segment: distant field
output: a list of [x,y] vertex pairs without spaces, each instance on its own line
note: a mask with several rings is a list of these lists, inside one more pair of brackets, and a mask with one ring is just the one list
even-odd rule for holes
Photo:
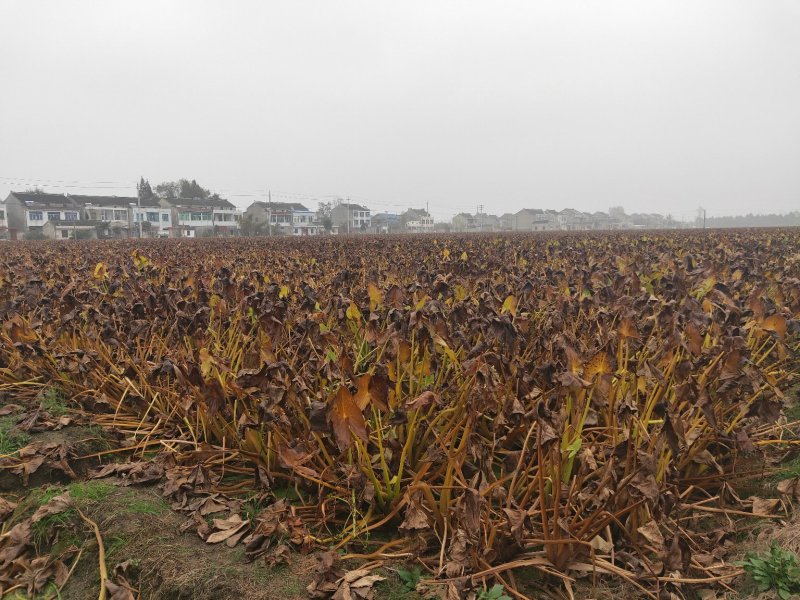
[[[774,456],[797,445],[793,403],[785,391],[797,384],[800,341],[800,229],[527,235],[353,237],[7,243],[0,250],[0,404],[16,403],[27,417],[49,392],[63,398],[68,413],[114,434],[113,452],[96,456],[106,475],[140,483],[161,483],[174,508],[197,517],[190,530],[271,562],[277,553],[336,549],[344,567],[324,564],[310,591],[323,598],[350,583],[340,578],[347,568],[399,568],[412,579],[405,598],[434,590],[466,598],[500,584],[509,595],[529,598],[587,575],[625,581],[645,597],[682,582],[706,588],[731,581],[742,572],[728,560],[737,531],[720,526],[722,516],[784,515],[765,491],[735,493]],[[19,451],[26,441],[8,444],[0,468],[26,477],[45,450]],[[29,549],[8,560],[9,537],[0,539],[0,589],[20,584],[22,575],[9,566]],[[18,508],[3,529],[24,522]],[[363,590],[379,584],[364,573]],[[202,513],[209,501],[223,507]],[[68,568],[75,555],[60,558]],[[49,455],[39,465],[59,462]]]

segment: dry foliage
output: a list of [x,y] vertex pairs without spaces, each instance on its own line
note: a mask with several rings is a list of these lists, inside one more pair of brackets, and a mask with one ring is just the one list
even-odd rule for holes
[[[733,488],[739,458],[788,441],[789,429],[775,424],[782,412],[783,390],[796,376],[800,306],[800,231],[483,237],[379,237],[274,241],[258,239],[148,242],[7,245],[0,260],[0,385],[21,395],[34,393],[37,384],[56,384],[99,423],[125,433],[129,449],[168,451],[170,459],[107,468],[135,483],[166,477],[165,492],[184,508],[196,497],[226,506],[231,495],[294,488],[297,500],[273,500],[251,523],[234,510],[199,532],[210,542],[234,545],[243,539],[251,556],[279,556],[269,549],[272,538],[300,549],[335,546],[367,560],[416,557],[445,588],[465,590],[463,577],[499,577],[516,567],[534,567],[567,583],[576,575],[605,573],[633,580],[653,594],[667,585],[728,578],[738,571],[723,562],[731,530],[692,531],[687,515],[718,509],[765,513],[782,510],[777,502],[738,499]],[[375,579],[364,571],[349,575],[328,570],[312,593],[367,599]],[[2,461],[23,475],[44,461],[58,462],[56,449],[27,449]],[[376,543],[369,535],[388,531],[392,539]]]

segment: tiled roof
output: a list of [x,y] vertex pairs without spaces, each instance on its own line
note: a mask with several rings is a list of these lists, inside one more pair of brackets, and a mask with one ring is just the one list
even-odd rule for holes
[[257,201],[252,203],[264,209],[270,209],[274,211],[283,211],[288,210],[310,212],[312,212],[301,203],[277,202],[272,202],[270,203],[262,201]]
[[342,203],[338,206],[346,207],[344,208],[349,208],[350,210],[363,211],[369,211],[369,209],[363,206],[357,204],[349,203]]
[[14,197],[21,202],[26,204],[30,203],[35,205],[48,206],[73,206],[73,203],[68,196],[61,194],[40,193],[26,192],[15,192],[11,191],[9,198]]
[[174,207],[199,208],[211,208],[234,209],[237,207],[227,200],[223,199],[182,198],[171,198],[166,200]]
[[70,198],[81,205],[91,204],[95,206],[114,206],[127,208],[131,203],[136,204],[138,199],[135,197],[107,196],[70,195]]

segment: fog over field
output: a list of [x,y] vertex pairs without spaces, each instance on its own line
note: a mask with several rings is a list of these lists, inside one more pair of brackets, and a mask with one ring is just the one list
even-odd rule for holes
[[0,7],[3,34],[0,38],[0,195],[37,184],[47,191],[130,195],[140,175],[154,182],[192,177],[244,208],[270,188],[307,201],[336,195],[367,203],[377,212],[428,204],[437,221],[482,205],[499,214],[529,207],[598,211],[620,204],[630,211],[669,213],[690,220],[702,205],[710,215],[788,212],[800,206],[800,35],[800,5],[792,1],[528,2],[147,2],[125,3],[76,0],[72,2],[4,2]]

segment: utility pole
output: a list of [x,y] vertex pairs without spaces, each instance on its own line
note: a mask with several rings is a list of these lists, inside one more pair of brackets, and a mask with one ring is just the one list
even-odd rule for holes
[[[432,221],[431,216],[429,210],[429,200],[426,199],[426,220],[422,223],[423,227],[422,228],[422,232],[427,232],[428,230],[428,222],[429,224],[430,222],[432,226]],[[433,230],[433,227],[430,227],[431,231]]]
[[137,199],[138,217],[139,219],[138,236],[140,240],[142,237],[142,225],[141,202],[141,194],[137,194]]
[[347,199],[347,203],[348,225],[347,232],[349,235],[351,231],[352,211],[352,206],[350,202],[350,198]]
[[268,189],[268,233],[271,238],[272,234],[272,220],[271,222],[272,216],[271,195],[271,191],[272,190]]
[[483,213],[484,205],[478,205],[477,207],[478,225],[478,230],[481,231],[484,229],[482,227],[483,223]]
[[703,209],[703,228],[705,231],[706,225],[706,209]]

